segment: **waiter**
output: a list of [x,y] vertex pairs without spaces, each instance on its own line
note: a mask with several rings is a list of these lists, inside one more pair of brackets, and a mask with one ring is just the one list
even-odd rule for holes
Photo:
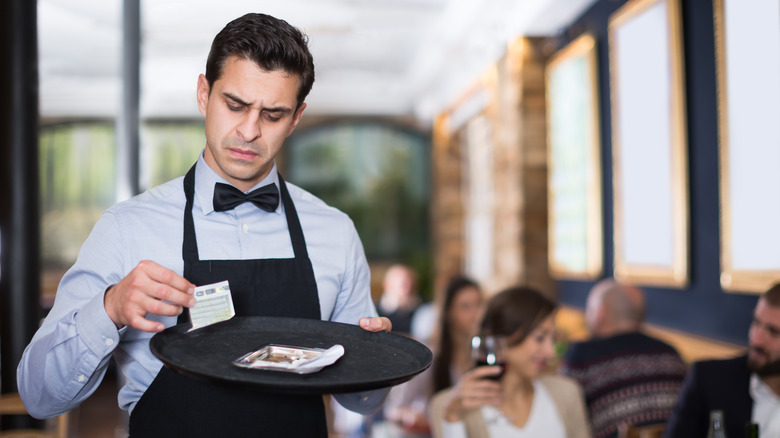
[[[262,14],[248,14],[231,22],[214,38],[204,73],[197,78],[197,103],[205,119],[206,146],[198,160],[185,175],[107,209],[87,239],[74,265],[61,280],[53,308],[25,351],[18,368],[18,389],[31,416],[45,419],[72,410],[99,387],[112,354],[125,378],[118,396],[120,406],[130,412],[130,437],[328,436],[321,396],[268,394],[196,381],[167,370],[149,351],[149,340],[156,333],[186,320],[186,310],[194,305],[194,286],[228,280],[237,315],[284,316],[356,323],[368,331],[391,330],[390,321],[377,316],[370,296],[369,271],[362,245],[350,218],[301,189],[284,181],[277,171],[274,159],[300,120],[306,106],[304,101],[314,82],[314,66],[305,35],[284,21]],[[387,390],[336,396],[345,407],[366,414],[381,405]]]

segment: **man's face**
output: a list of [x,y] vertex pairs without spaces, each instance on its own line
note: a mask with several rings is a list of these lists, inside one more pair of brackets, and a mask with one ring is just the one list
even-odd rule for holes
[[282,70],[265,71],[251,61],[232,56],[225,63],[221,77],[215,81],[211,90],[205,77],[201,75],[198,81],[197,97],[199,109],[205,118],[205,132],[207,144],[204,154],[205,161],[214,171],[241,190],[246,191],[258,183],[269,173],[276,155],[299,121],[305,107],[304,103],[296,111],[299,76],[285,74]]
[[754,314],[754,318],[750,328],[749,335],[748,365],[751,370],[762,376],[773,375],[780,374],[780,307],[774,307],[770,305],[763,299],[759,299]]

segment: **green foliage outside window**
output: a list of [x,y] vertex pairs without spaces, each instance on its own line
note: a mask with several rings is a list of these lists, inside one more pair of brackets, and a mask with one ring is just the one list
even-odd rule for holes
[[399,261],[413,266],[418,273],[423,295],[429,295],[431,263],[429,239],[429,150],[427,138],[412,132],[378,124],[345,124],[316,128],[294,134],[287,142],[285,175],[289,180],[314,194],[330,205],[348,214],[354,222],[370,260]]
[[142,126],[142,142],[141,179],[143,187],[148,188],[158,185],[185,174],[198,158],[205,145],[204,126],[202,122],[171,122],[169,123],[150,123]]
[[39,138],[40,180],[41,199],[42,259],[44,267],[58,269],[68,268],[73,262],[84,240],[104,210],[115,201],[115,161],[116,139],[113,123],[77,123],[41,127]]

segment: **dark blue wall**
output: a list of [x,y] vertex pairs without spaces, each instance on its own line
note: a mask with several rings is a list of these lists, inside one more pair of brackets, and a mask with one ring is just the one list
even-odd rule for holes
[[[720,270],[718,132],[714,32],[712,0],[681,0],[684,46],[687,109],[690,198],[690,283],[686,289],[675,289],[644,287],[647,301],[647,321],[654,324],[739,344],[746,344],[748,331],[757,296],[723,292],[719,282]],[[604,207],[604,272],[610,276],[614,266],[613,253],[612,171],[609,78],[608,17],[625,4],[624,0],[599,0],[560,36],[561,47],[583,33],[591,33],[597,40],[601,109],[603,187]],[[561,302],[582,309],[592,282],[558,281],[558,295]]]

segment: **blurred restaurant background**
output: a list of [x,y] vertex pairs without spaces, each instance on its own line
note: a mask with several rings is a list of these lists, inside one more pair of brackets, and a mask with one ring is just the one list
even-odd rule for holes
[[461,272],[479,280],[488,295],[514,284],[529,284],[550,294],[563,305],[559,325],[565,340],[583,337],[582,311],[588,290],[598,280],[609,276],[644,288],[647,301],[647,329],[676,345],[687,361],[728,355],[744,347],[758,293],[780,278],[780,195],[780,6],[776,1],[704,0],[304,0],[271,1],[9,0],[2,3],[2,174],[0,216],[0,392],[16,392],[15,365],[54,297],[58,283],[104,208],[186,172],[204,147],[203,122],[195,102],[195,87],[213,36],[229,21],[247,12],[264,12],[286,20],[309,35],[317,76],[301,123],[288,141],[278,164],[285,177],[353,217],[372,268],[373,294],[379,294],[385,268],[398,261],[412,266],[419,276],[421,297],[434,303],[445,280]]

